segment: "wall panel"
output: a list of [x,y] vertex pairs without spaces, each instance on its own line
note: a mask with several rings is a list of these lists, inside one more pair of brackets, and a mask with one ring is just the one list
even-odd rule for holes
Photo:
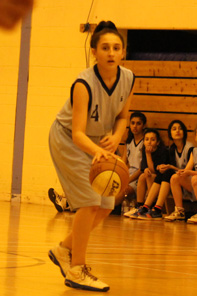
[[0,182],[0,201],[3,200],[9,201],[11,197],[12,169],[14,136],[15,122],[16,100],[17,94],[18,72],[19,57],[20,45],[20,24],[14,31],[10,32],[5,31],[1,30],[0,33],[0,96],[0,108],[1,112],[0,121],[0,161],[1,165]]

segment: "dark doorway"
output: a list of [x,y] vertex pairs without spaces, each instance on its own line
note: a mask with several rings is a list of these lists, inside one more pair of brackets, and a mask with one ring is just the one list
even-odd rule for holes
[[197,30],[191,30],[187,31],[183,30],[128,30],[127,49],[127,60],[150,60],[181,61],[197,61]]

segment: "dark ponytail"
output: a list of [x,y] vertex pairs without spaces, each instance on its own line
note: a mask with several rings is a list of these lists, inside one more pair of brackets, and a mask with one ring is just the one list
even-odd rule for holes
[[104,29],[109,29],[117,31],[117,29],[114,23],[110,21],[101,21],[97,26],[95,29],[93,34],[97,33],[103,30]]
[[94,31],[90,41],[90,44],[91,48],[96,48],[97,46],[97,44],[101,36],[108,33],[112,33],[116,35],[121,39],[123,47],[124,47],[124,40],[122,36],[118,31],[114,23],[110,21],[101,21],[97,26]]

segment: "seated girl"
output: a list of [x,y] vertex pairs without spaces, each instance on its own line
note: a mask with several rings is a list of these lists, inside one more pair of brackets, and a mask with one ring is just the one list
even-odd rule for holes
[[[169,160],[168,164],[161,164],[157,166],[158,173],[150,190],[145,203],[138,218],[142,220],[150,219],[155,220],[162,220],[162,208],[167,197],[170,192],[170,180],[172,175],[181,168],[185,168],[188,160],[189,150],[193,146],[191,142],[186,141],[187,137],[187,131],[186,127],[182,121],[178,120],[173,120],[168,127],[168,135],[169,139],[173,141],[173,142],[169,149]],[[155,201],[156,197],[157,199],[155,206],[151,210],[151,207]]]
[[[185,168],[183,168],[177,171],[177,173],[172,176],[170,181],[171,185],[171,189],[175,203],[175,211],[165,218],[165,222],[166,221],[185,220],[185,211],[183,207],[183,199],[184,193],[187,194],[187,192],[191,192],[191,201],[196,201],[197,199],[197,148],[194,148],[190,155],[189,161],[188,162]],[[197,213],[187,220],[188,223],[197,223]],[[197,127],[195,130],[195,139],[197,142]]]
[[137,181],[141,173],[140,166],[142,158],[142,150],[143,144],[144,130],[146,123],[146,118],[144,114],[140,112],[135,112],[131,114],[130,118],[130,122],[128,136],[126,142],[126,148],[123,153],[122,158],[124,162],[128,164],[129,170],[129,176],[130,174],[129,184],[127,188],[123,193],[119,194],[116,198],[116,205],[120,204],[123,200],[124,199],[126,199],[129,205],[130,204],[131,199],[136,197]]
[[160,136],[159,132],[155,129],[146,129],[144,136],[144,145],[142,151],[141,174],[138,180],[137,189],[137,203],[136,208],[134,208],[132,213],[130,214],[130,218],[137,218],[141,213],[141,209],[145,212],[149,210],[147,208],[140,208],[143,206],[147,192],[149,192],[154,181],[156,177],[160,173],[157,168],[159,164],[167,163],[168,157],[168,153],[166,148]]

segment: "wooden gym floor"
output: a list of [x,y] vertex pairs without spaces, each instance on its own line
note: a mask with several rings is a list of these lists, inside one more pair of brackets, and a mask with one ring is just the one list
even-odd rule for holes
[[72,289],[65,286],[63,277],[60,273],[59,268],[52,264],[47,255],[48,251],[52,246],[56,245],[69,230],[73,219],[73,214],[67,212],[58,214],[53,206],[42,206],[4,202],[0,202],[1,229],[0,234],[0,296],[61,296],[84,295],[108,295],[117,296],[121,295],[154,296],[158,295],[177,296],[197,295],[197,225],[190,225],[183,222],[169,223],[164,222],[138,221],[128,219],[118,216],[110,216],[92,233],[87,254],[87,261],[91,266],[94,274],[110,285],[111,289],[106,293],[91,292]]

